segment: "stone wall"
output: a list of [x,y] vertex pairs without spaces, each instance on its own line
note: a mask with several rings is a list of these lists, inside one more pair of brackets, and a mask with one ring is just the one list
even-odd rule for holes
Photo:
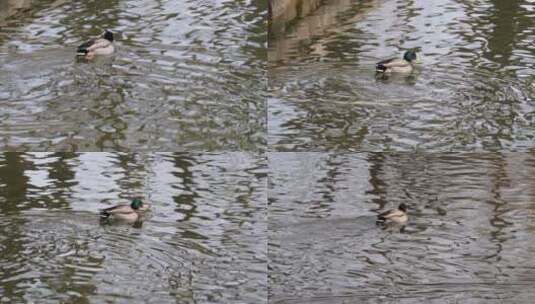
[[33,0],[0,0],[0,23],[2,22],[7,18],[13,15],[22,9],[28,9],[31,7],[32,3]]
[[302,17],[307,15],[316,9],[322,4],[322,0],[269,0],[271,12],[271,19],[274,21],[283,21],[287,22],[292,20],[298,17]]
[[292,21],[274,20],[272,28],[270,28],[269,38],[268,61],[273,62],[288,60],[299,46],[305,42],[310,53],[319,56],[325,55],[326,51],[326,46],[330,41],[331,37],[335,37],[336,33],[349,31],[353,24],[365,16],[372,9],[378,5],[379,0],[372,0],[366,1],[367,5],[354,11],[351,17],[344,21],[344,24],[340,24],[338,17],[344,12],[355,9],[354,4],[359,2],[355,0],[323,0],[319,6],[303,15],[299,15]]

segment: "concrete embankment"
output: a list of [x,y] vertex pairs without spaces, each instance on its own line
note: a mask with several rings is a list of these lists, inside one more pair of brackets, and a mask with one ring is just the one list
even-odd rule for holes
[[0,23],[2,22],[9,17],[13,15],[22,9],[26,9],[30,8],[33,0],[0,0]]
[[269,0],[269,21],[270,25],[269,32],[270,35],[275,35],[278,33],[284,32],[288,25],[294,20],[308,15],[322,5],[323,0]]
[[[272,15],[270,20],[271,24],[269,31],[269,43],[268,58],[270,62],[283,61],[289,59],[296,50],[306,42],[308,51],[319,56],[325,55],[327,47],[331,37],[335,37],[337,33],[350,30],[354,23],[358,21],[377,5],[378,1],[366,1],[366,4],[359,6],[360,1],[354,0],[333,0],[321,1],[305,0],[301,1],[297,0],[270,0]],[[345,21],[341,22],[340,15],[344,15]],[[348,11],[353,11],[353,14],[343,14]]]
[[319,7],[323,1],[321,0],[269,0],[271,15],[270,15],[272,20],[279,20],[290,21],[297,17],[306,15]]

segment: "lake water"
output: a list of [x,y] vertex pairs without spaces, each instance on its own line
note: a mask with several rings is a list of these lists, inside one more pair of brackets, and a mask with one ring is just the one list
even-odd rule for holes
[[[330,0],[313,13],[289,24],[284,32],[275,32],[270,36],[268,56],[269,60],[268,143],[272,151],[478,151],[523,150],[534,145],[535,79],[535,3],[530,0],[499,1],[493,0],[475,2],[460,0],[419,1],[389,0],[384,1]],[[407,77],[376,78],[374,69],[376,61],[392,57],[401,57],[404,51],[410,48],[421,48],[422,62],[415,73]]]
[[[269,158],[269,303],[532,303],[535,295],[535,262],[533,258],[535,247],[535,155],[531,153],[438,154],[386,153],[342,154],[307,153],[270,153]],[[375,224],[376,214],[390,208],[396,208],[402,201],[409,206],[409,221],[405,227],[390,227],[383,229]]]
[[[151,154],[147,155],[112,153],[65,154],[49,153],[29,154],[7,153],[0,156],[0,303],[148,303],[267,303],[266,199],[266,162],[264,157],[245,153],[207,154]],[[100,225],[98,210],[120,203],[128,203],[132,197],[140,197],[151,203],[153,209],[142,225]]]
[[[255,1],[180,1],[164,2],[152,0],[50,1],[10,1],[0,4],[0,107],[0,136],[3,149],[41,151],[179,151],[237,150],[257,151],[265,148],[266,50],[265,17],[268,5]],[[101,33],[105,28],[116,33],[116,54],[110,58],[102,58],[89,63],[77,61],[74,56],[77,45]]]

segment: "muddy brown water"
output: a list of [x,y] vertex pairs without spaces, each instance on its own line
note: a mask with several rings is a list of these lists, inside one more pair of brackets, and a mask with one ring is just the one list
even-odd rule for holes
[[[312,13],[295,21],[282,33],[270,35],[268,56],[269,60],[268,143],[271,151],[493,151],[507,150],[524,151],[534,144],[535,56],[533,46],[535,23],[535,6],[530,0],[472,2],[459,0],[419,1],[387,0],[382,1],[330,0]],[[400,57],[408,48],[421,48],[422,62],[414,74],[404,77],[375,78],[374,63],[384,58]]]

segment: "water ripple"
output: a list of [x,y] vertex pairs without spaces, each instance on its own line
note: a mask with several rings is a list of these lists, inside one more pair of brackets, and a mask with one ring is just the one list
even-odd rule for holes
[[[2,251],[0,281],[1,301],[24,302],[40,301],[45,303],[64,302],[127,302],[143,303],[156,300],[160,303],[189,303],[193,301],[266,303],[266,221],[265,191],[266,183],[265,160],[259,156],[243,153],[205,154],[175,153],[141,154],[119,153],[0,153],[0,247]],[[133,197],[141,197],[153,206],[143,222],[135,225],[107,224],[99,221],[98,209],[129,201]]]
[[[421,302],[440,303],[457,300],[496,303],[510,298],[519,303],[530,303],[532,294],[526,287],[532,285],[535,266],[531,258],[532,245],[535,235],[530,220],[533,216],[533,155],[522,153],[465,153],[461,154],[377,153],[345,154],[305,153],[272,153],[270,163],[274,164],[270,169],[269,266],[270,297],[274,303],[322,303],[374,302],[410,303]],[[403,201],[409,205],[410,220],[406,228],[392,227],[383,230],[374,223],[377,213],[396,206]]]
[[[0,103],[5,106],[0,132],[5,139],[3,145],[16,150],[48,151],[53,150],[85,151],[106,150],[166,151],[193,150],[260,150],[264,144],[265,117],[264,113],[265,65],[263,26],[264,9],[249,1],[186,1],[178,3],[161,3],[157,1],[113,1],[102,4],[82,3],[64,3],[57,6],[49,1],[32,7],[31,13],[7,19],[9,25],[0,31]],[[114,57],[90,63],[75,62],[72,51],[80,41],[98,33],[104,27],[116,32],[117,51]]]
[[[474,4],[463,1],[445,0],[431,5],[418,1],[409,3],[393,0],[384,2],[372,1],[337,1],[319,8],[315,13],[305,17],[280,35],[274,35],[269,44],[269,89],[271,97],[268,102],[269,132],[268,142],[272,150],[285,151],[380,151],[389,150],[412,151],[474,151],[525,150],[532,146],[534,125],[533,118],[535,93],[532,84],[535,75],[532,68],[535,62],[531,45],[526,42],[534,26],[530,12],[521,9],[523,1],[505,4],[498,1]],[[374,62],[415,47],[421,48],[422,63],[410,77],[374,78]],[[312,27],[320,27],[315,31],[307,31]]]

